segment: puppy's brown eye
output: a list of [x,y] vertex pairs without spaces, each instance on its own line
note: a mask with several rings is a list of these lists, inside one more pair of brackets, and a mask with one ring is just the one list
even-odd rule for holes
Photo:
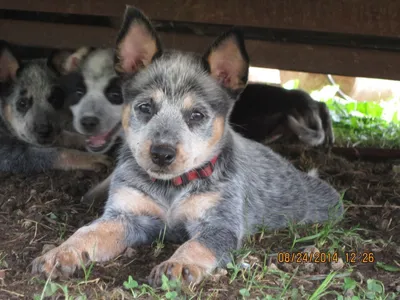
[[20,112],[25,112],[31,107],[32,103],[32,99],[30,98],[23,97],[19,99],[16,104],[17,110]]
[[190,120],[193,121],[199,121],[203,119],[204,117],[204,115],[202,113],[195,111],[191,113]]
[[144,103],[146,104],[142,104],[138,106],[138,108],[142,113],[147,114],[151,114],[152,111],[151,106],[150,104]]

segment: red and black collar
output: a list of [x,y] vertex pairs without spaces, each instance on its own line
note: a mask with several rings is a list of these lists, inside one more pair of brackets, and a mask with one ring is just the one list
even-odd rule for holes
[[[211,176],[214,170],[214,167],[218,158],[218,155],[217,155],[207,163],[201,167],[190,171],[180,176],[170,179],[173,184],[173,185],[178,186],[187,184],[191,181],[198,179],[202,179]],[[158,180],[155,178],[150,179],[154,182]]]

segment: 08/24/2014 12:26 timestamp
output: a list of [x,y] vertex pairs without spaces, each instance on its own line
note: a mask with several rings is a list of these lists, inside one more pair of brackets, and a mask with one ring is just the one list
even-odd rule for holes
[[373,252],[345,252],[341,255],[337,252],[331,252],[333,253],[325,252],[278,252],[277,259],[278,263],[325,263],[338,262],[340,258],[346,263],[354,264],[359,263],[375,263],[375,257]]

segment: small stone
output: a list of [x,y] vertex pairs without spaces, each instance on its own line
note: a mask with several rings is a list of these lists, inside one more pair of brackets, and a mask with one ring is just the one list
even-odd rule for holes
[[240,267],[244,269],[249,269],[251,265],[248,263],[243,261],[240,263]]
[[332,270],[337,271],[343,269],[343,268],[345,265],[342,259],[343,258],[339,258],[337,262],[331,262],[331,266]]

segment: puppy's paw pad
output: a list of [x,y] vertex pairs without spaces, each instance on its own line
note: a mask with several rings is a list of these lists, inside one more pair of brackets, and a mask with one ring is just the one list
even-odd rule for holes
[[149,277],[149,284],[156,287],[162,285],[162,275],[164,274],[170,280],[179,280],[183,283],[188,285],[191,284],[197,284],[204,278],[205,270],[199,266],[192,264],[186,264],[173,261],[166,261],[157,266],[153,268]]
[[35,259],[32,263],[32,274],[42,274],[53,279],[60,277],[68,277],[72,275],[75,271],[78,268],[82,265],[86,265],[89,260],[89,256],[85,251],[83,253],[72,247],[58,247],[49,251],[45,254]]

